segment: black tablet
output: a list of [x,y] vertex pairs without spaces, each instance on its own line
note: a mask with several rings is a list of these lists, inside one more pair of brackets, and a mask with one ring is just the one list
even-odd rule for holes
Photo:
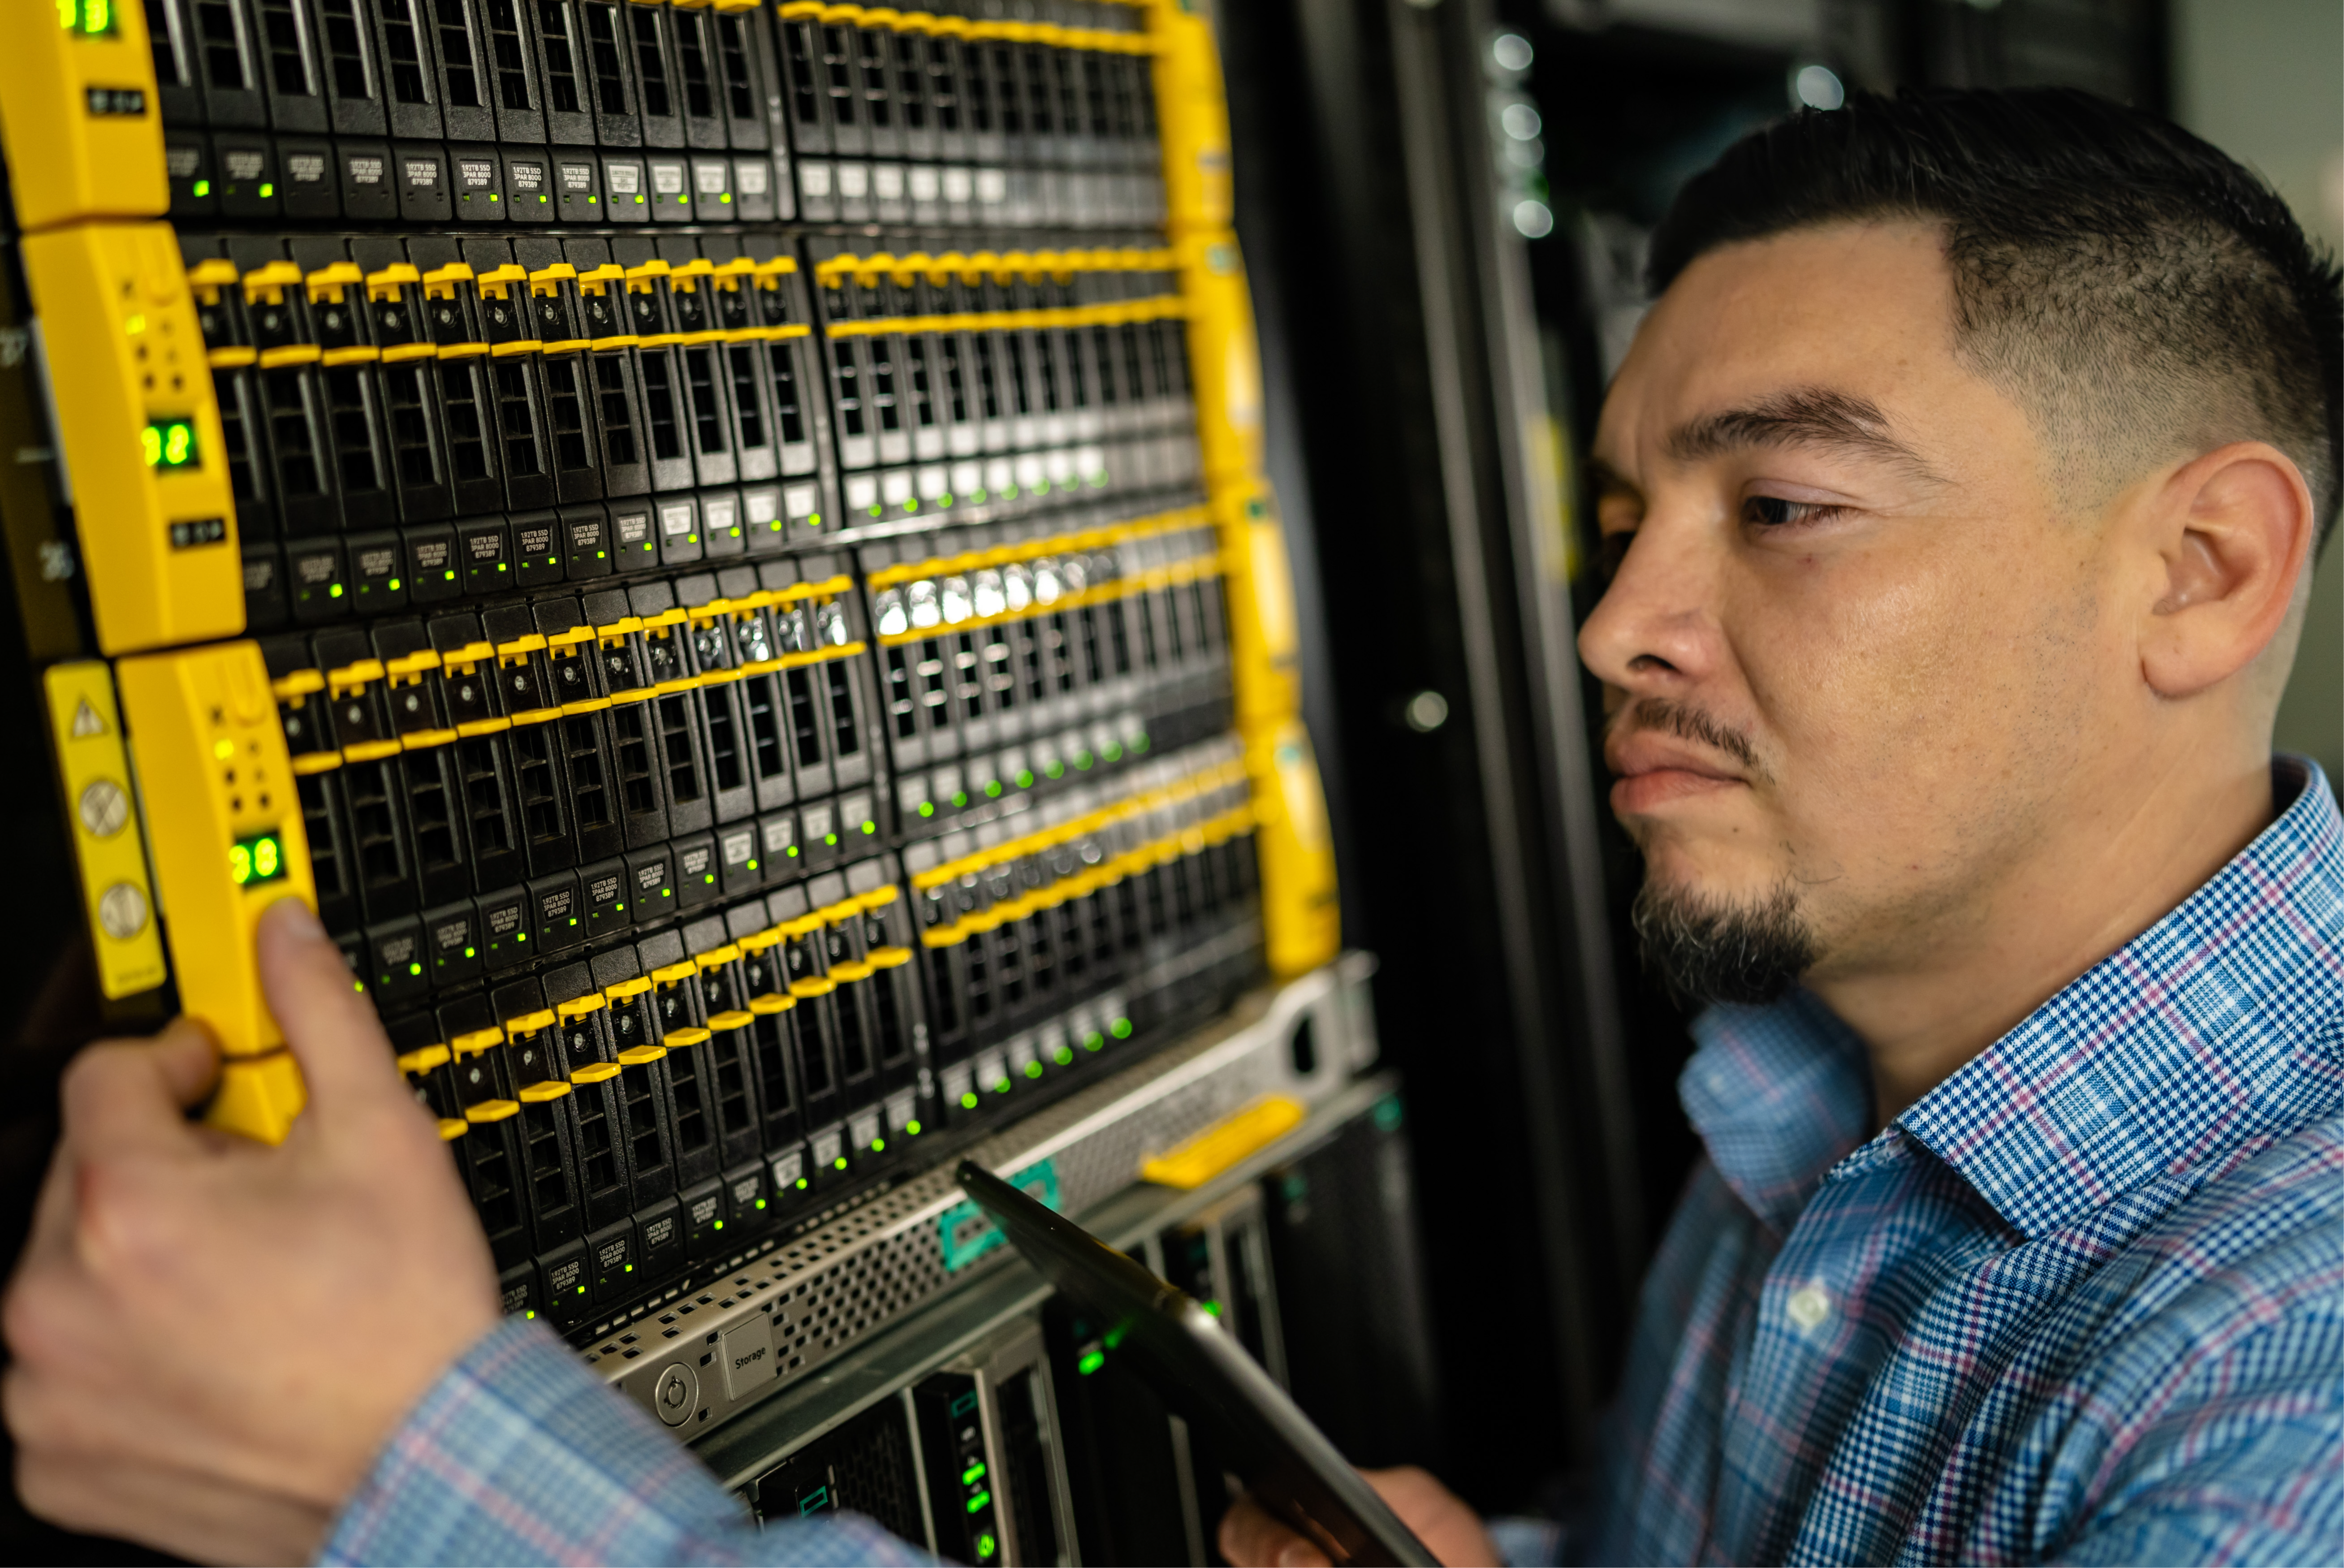
[[956,1173],[961,1189],[994,1220],[1024,1258],[1062,1294],[1108,1326],[1106,1338],[1167,1405],[1206,1433],[1257,1500],[1319,1547],[1333,1563],[1431,1566],[1438,1561],[1214,1316],[1147,1269],[974,1162],[963,1161]]

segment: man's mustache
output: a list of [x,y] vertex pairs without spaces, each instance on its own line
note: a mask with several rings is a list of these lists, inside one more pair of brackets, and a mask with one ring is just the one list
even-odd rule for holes
[[1747,736],[1687,703],[1662,698],[1645,698],[1634,700],[1613,714],[1607,725],[1607,734],[1623,734],[1639,730],[1655,731],[1707,746],[1732,758],[1753,775],[1762,778],[1766,774]]

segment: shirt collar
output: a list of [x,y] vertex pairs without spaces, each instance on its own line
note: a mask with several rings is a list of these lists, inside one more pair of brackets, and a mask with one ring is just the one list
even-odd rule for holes
[[1826,1170],[1864,1139],[1872,1118],[1868,1069],[1860,1039],[1813,995],[1801,989],[1768,1007],[1713,1006],[1691,1026],[1699,1047],[1679,1080],[1680,1098],[1721,1178],[1763,1222],[1779,1234],[1787,1234]]
[[2293,799],[2267,829],[2179,906],[2044,1003],[2033,1015],[1921,1098],[1899,1120],[1907,1131],[1962,1175],[2011,1225],[2031,1237],[2059,1227],[2148,1179],[2219,1167],[2344,1104],[2344,818],[2316,764],[2285,756],[2273,762],[2274,796]]
[[[2044,1003],[2033,1015],[1917,1101],[1898,1124],[1962,1175],[2012,1226],[2031,1236],[2059,1226],[2147,1179],[2213,1165],[2344,1105],[2344,819],[2316,765],[2285,756],[2273,761],[2274,794],[2291,803],[2247,848],[2175,910]],[[1814,996],[1802,989],[1766,1007],[1713,1006],[1692,1026],[1698,1047],[1680,1080],[1680,1098],[1720,1177],[1768,1228],[1785,1235],[1830,1168],[1865,1140],[1872,1118],[1869,1072],[1859,1038]]]

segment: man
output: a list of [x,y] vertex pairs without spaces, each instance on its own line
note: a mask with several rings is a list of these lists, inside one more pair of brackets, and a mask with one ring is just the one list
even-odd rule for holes
[[[1653,238],[1654,306],[1609,393],[1593,452],[1600,525],[1616,571],[1580,642],[1607,689],[1613,806],[1646,858],[1637,923],[1649,963],[1708,1011],[1681,1093],[1706,1148],[1653,1266],[1588,1515],[1564,1541],[1518,1522],[1500,1532],[1516,1562],[1559,1549],[1592,1563],[1989,1561],[2333,1563],[2344,1551],[2344,825],[2318,771],[2268,751],[2322,525],[2337,512],[2339,283],[2268,189],[2209,147],[2160,122],[2072,93],[1866,99],[1754,134],[1690,186]],[[1420,1472],[1381,1478],[1397,1508],[1451,1562],[1496,1552],[1471,1512]],[[1234,1563],[1318,1560],[1256,1508],[1234,1510],[1220,1540]]]
[[[1571,1548],[1595,1560],[2328,1557],[2343,1525],[2344,824],[2316,773],[2268,757],[2270,724],[2338,470],[2338,285],[2268,191],[2204,146],[2145,118],[2069,95],[1874,101],[1778,126],[1695,184],[1655,244],[1659,301],[1604,410],[1602,527],[1624,550],[1581,650],[1613,692],[1614,804],[1648,855],[1640,923],[1654,963],[1689,993],[1715,997],[1685,1097],[1710,1148],[1653,1270],[1595,1516]],[[378,1030],[298,907],[266,924],[261,961],[314,1101],[284,1150],[216,1147],[179,1119],[213,1070],[194,1030],[86,1052],[66,1082],[66,1138],[5,1316],[21,1489],[48,1516],[200,1556],[359,1560],[875,1560],[896,1546],[848,1524],[752,1538],[704,1473],[530,1325],[497,1324],[486,1259],[429,1128],[404,1104]],[[1420,1472],[1381,1483],[1448,1562],[1495,1555],[1480,1521]],[[1264,1513],[1239,1507],[1222,1533],[1233,1562],[1308,1560]],[[1551,1550],[1552,1534],[1514,1525],[1515,1553]]]

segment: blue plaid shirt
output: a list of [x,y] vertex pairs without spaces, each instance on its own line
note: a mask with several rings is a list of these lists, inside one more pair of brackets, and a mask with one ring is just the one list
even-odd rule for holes
[[[1596,1563],[1823,1562],[2334,1563],[2344,1557],[2344,827],[2317,772],[2281,761],[2274,787],[2292,803],[2270,828],[2180,907],[2068,986],[1874,1138],[1861,1046],[1813,996],[1705,1015],[1682,1094],[1707,1148],[1651,1273],[1593,1513],[1568,1544]],[[695,1459],[537,1325],[514,1322],[488,1336],[443,1378],[396,1433],[338,1521],[323,1553],[328,1563],[897,1563],[924,1559],[865,1520],[793,1521],[760,1533]],[[1557,1548],[1553,1529],[1510,1521],[1499,1534],[1515,1562]]]
[[2273,768],[2280,817],[2184,904],[2066,987],[1875,1136],[1862,1045],[1811,995],[1704,1014],[1680,1094],[1706,1149],[1652,1270],[1590,1514],[1565,1544],[1593,1563],[2344,1562],[2344,822],[2316,768],[2282,758]]

